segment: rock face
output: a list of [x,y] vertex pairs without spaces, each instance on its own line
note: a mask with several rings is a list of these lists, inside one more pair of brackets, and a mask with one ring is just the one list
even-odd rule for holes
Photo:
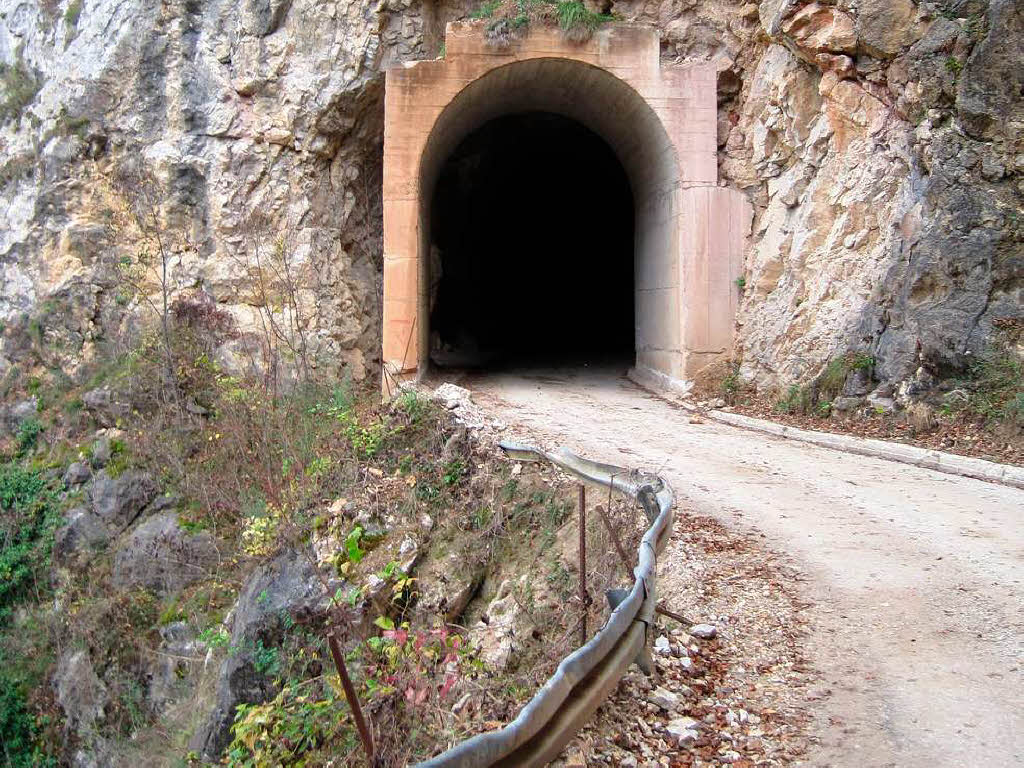
[[71,370],[90,356],[94,343],[126,329],[114,298],[135,302],[116,268],[122,256],[137,257],[148,236],[126,212],[134,193],[118,188],[124,171],[151,171],[158,183],[161,214],[169,233],[171,282],[176,290],[200,286],[234,314],[244,330],[254,328],[259,302],[246,271],[258,248],[273,252],[275,241],[287,242],[290,264],[303,277],[299,292],[307,340],[318,356],[345,364],[352,376],[362,377],[378,352],[381,162],[384,67],[403,59],[433,57],[440,46],[436,11],[405,2],[323,4],[311,1],[202,4],[145,1],[80,3],[27,0],[0,14],[0,60],[39,88],[27,102],[10,105],[0,127],[0,318],[8,324],[6,356],[29,343],[21,314],[34,311],[41,315],[42,344],[56,361]]
[[994,319],[1024,312],[1019,277],[1024,250],[1013,212],[1021,205],[1021,69],[1011,63],[1024,42],[1021,5],[1013,2],[973,3],[954,13],[909,0],[826,4],[789,1],[760,3],[759,21],[770,39],[763,49],[753,37],[758,31],[734,18],[714,22],[722,40],[735,42],[707,52],[723,59],[720,81],[720,168],[723,178],[746,189],[757,207],[739,322],[741,375],[762,385],[784,385],[814,378],[835,355],[854,349],[875,358],[872,386],[881,382],[906,395],[962,367],[984,347]]
[[[94,475],[85,489],[88,505],[73,508],[67,513],[65,524],[56,531],[53,554],[55,562],[64,566],[82,565],[131,525],[157,496],[157,488],[151,476],[131,469],[113,479],[104,469]],[[165,542],[180,545],[176,553],[156,547],[154,519],[142,525],[128,536],[128,544],[118,554],[126,584],[134,579],[157,590],[157,583],[182,581],[189,578],[188,572],[176,573],[180,566],[167,563],[164,558],[185,555],[198,557],[196,545],[184,539]],[[82,464],[73,463],[63,478],[68,487],[75,486],[89,478],[89,468]],[[137,563],[127,552],[139,553],[142,561]],[[161,498],[149,511],[157,511]],[[186,556],[186,572],[189,566]]]
[[[251,272],[257,250],[272,251],[276,239],[299,276],[297,323],[315,356],[360,378],[376,365],[380,338],[382,71],[390,64],[437,55],[445,21],[465,16],[472,2],[275,2],[195,4],[138,0],[79,3],[24,0],[0,16],[0,59],[27,85],[20,100],[5,100],[0,129],[0,318],[5,324],[0,370],[30,350],[73,373],[101,341],[136,329],[125,312],[144,306],[116,267],[145,248],[152,235],[129,214],[133,196],[118,180],[141,169],[156,176],[168,239],[172,289],[200,289],[230,311],[244,333],[224,351],[224,363],[242,365],[239,347],[252,342],[261,304],[278,305],[254,292]],[[621,0],[613,9],[625,21],[655,24],[661,31],[664,58],[714,60],[719,72],[719,169],[722,180],[747,192],[757,214],[747,251],[737,348],[743,376],[768,386],[808,380],[836,354],[855,349],[875,357],[874,384],[923,383],[957,369],[983,348],[995,318],[1022,315],[1021,147],[1024,10],[1016,0],[922,3],[911,0],[764,0],[758,4],[697,0],[649,3]]]
[[[486,618],[470,628],[469,637],[473,645],[479,648],[479,657],[489,667],[496,670],[504,670],[508,665],[517,647],[528,634],[532,626],[515,593],[515,586],[509,581],[505,581],[500,586],[496,595],[487,608]],[[520,584],[526,584],[529,580],[528,575],[523,575]]]

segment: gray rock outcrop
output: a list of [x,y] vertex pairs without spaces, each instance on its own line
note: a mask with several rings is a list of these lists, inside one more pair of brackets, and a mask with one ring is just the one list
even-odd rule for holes
[[64,714],[64,728],[66,733],[77,745],[71,756],[72,766],[76,768],[99,768],[110,764],[110,746],[100,734],[106,707],[111,697],[106,687],[96,674],[87,650],[67,651],[60,659],[53,680],[56,700]]
[[216,760],[230,740],[230,729],[238,704],[263,701],[273,692],[272,672],[260,666],[253,654],[257,647],[272,649],[279,645],[283,630],[283,620],[306,622],[324,614],[329,600],[312,564],[311,556],[290,550],[257,569],[246,582],[235,606],[229,654],[220,667],[214,708],[190,740],[189,747],[209,760]]
[[94,554],[105,546],[111,538],[111,533],[108,527],[91,509],[84,507],[76,507],[67,512],[65,525],[56,531],[53,552],[54,562],[60,565],[67,566],[84,564]]
[[191,584],[208,577],[218,561],[218,553],[213,537],[207,532],[191,534],[181,528],[176,512],[164,512],[148,518],[133,528],[119,544],[114,555],[111,580],[114,585],[122,589],[145,588],[159,595],[172,594]]
[[88,498],[93,513],[115,534],[125,530],[157,495],[157,486],[148,474],[135,470],[128,470],[113,479],[106,471],[97,472],[88,488]]

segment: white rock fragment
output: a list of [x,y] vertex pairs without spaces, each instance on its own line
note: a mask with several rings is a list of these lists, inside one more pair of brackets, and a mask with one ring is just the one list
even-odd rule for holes
[[649,695],[648,700],[652,703],[664,710],[671,712],[677,709],[679,702],[679,697],[675,694],[660,686]]
[[455,410],[465,406],[470,403],[471,395],[470,391],[456,385],[449,383],[443,383],[433,392],[433,398],[439,402],[449,410]]
[[458,716],[462,714],[466,709],[471,700],[471,693],[466,693],[454,704],[451,711],[454,715]]
[[715,638],[717,635],[717,629],[714,625],[706,624],[693,625],[689,630],[690,635],[699,639],[708,640]]
[[671,649],[669,640],[666,636],[662,635],[655,640],[654,647],[655,653],[666,656],[671,654]]
[[671,720],[665,729],[668,737],[671,742],[679,746],[683,746],[694,743],[699,735],[697,729],[699,725],[698,721],[689,717],[682,717]]

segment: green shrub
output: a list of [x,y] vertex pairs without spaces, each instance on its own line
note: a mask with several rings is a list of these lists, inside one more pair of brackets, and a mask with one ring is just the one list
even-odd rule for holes
[[81,12],[83,3],[82,0],[71,0],[65,12],[64,19],[65,23],[68,27],[73,29],[77,27]]
[[0,466],[0,510],[4,514],[0,526],[0,626],[6,623],[17,603],[48,583],[43,571],[48,568],[54,533],[60,522],[61,517],[57,503],[57,492],[53,482],[44,478],[41,472],[26,469],[13,461]]
[[418,424],[430,411],[430,401],[413,390],[406,390],[398,399],[398,407],[410,420],[414,424]]
[[43,427],[37,418],[32,417],[25,420],[19,425],[16,437],[17,446],[19,455],[23,455],[35,447],[39,436],[43,432]]
[[792,385],[776,403],[775,409],[782,413],[799,413],[827,418],[831,415],[831,403],[841,394],[847,379],[852,372],[859,370],[871,371],[875,363],[874,357],[861,352],[849,352],[832,358],[814,381],[803,387]]
[[263,704],[243,704],[238,707],[232,729],[233,740],[228,747],[224,761],[229,768],[271,768],[306,765],[310,755],[326,747],[333,755],[349,753],[356,745],[354,730],[348,725],[348,708],[332,687],[316,680],[302,683],[296,682],[286,685],[275,698]]
[[[0,628],[8,631],[0,639],[0,743],[3,747],[4,766],[19,768],[31,766],[56,766],[56,760],[44,751],[41,723],[32,713],[26,697],[31,689],[41,684],[50,657],[45,650],[45,642],[35,635],[30,623],[21,622],[17,628],[9,628],[14,610],[26,600],[44,598],[49,593],[47,576],[54,531],[60,522],[56,487],[41,472],[27,469],[14,461],[0,465]],[[11,641],[14,636],[29,644],[32,654],[23,653],[27,648],[15,648]]]
[[9,679],[4,671],[0,670],[0,742],[3,746],[4,765],[8,768],[56,768],[57,763],[54,757],[43,752],[39,726],[28,708],[24,694],[15,681]]
[[38,92],[42,87],[42,83],[38,76],[25,65],[20,58],[12,65],[0,63],[0,89],[2,93],[0,100],[0,124],[10,121],[18,120],[27,106],[33,102]]
[[969,369],[969,394],[966,406],[988,422],[1005,421],[1024,426],[1024,362],[1015,351],[1005,346],[992,344]]
[[606,14],[599,14],[589,10],[578,0],[565,0],[557,3],[556,14],[561,30],[567,38],[576,42],[582,42],[590,38],[595,30],[603,23],[612,20],[613,16]]

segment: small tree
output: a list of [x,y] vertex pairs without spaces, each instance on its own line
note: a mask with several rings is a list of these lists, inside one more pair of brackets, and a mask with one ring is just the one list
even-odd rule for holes
[[[165,389],[169,391],[178,416],[184,414],[184,403],[176,372],[171,327],[172,285],[170,275],[170,268],[173,255],[170,250],[161,210],[161,201],[164,197],[160,182],[149,172],[134,167],[122,171],[116,180],[116,185],[126,204],[121,217],[115,217],[113,223],[118,235],[123,234],[124,224],[129,222],[136,228],[140,237],[135,255],[122,255],[117,264],[119,278],[130,287],[132,293],[149,307],[158,319],[160,344],[164,365],[163,375]],[[150,285],[155,281],[158,295],[153,297]]]

